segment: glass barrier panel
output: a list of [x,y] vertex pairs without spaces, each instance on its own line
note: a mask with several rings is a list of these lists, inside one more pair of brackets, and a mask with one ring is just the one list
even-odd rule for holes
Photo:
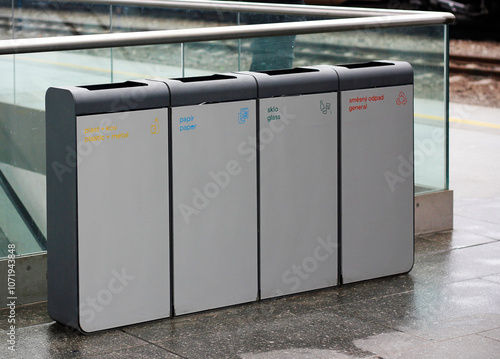
[[[13,138],[22,138],[21,132],[25,132],[25,138],[29,133],[27,129],[15,121],[17,110],[15,103],[14,80],[14,72],[15,64],[13,55],[2,55],[0,59],[0,70],[2,74],[2,84],[0,88],[0,258],[6,257],[9,243],[15,245],[16,254],[39,252],[43,249],[26,226],[17,208],[19,196],[16,192],[20,190],[22,179],[21,171],[17,166],[21,159],[28,154],[23,153],[22,145],[13,142]],[[45,196],[45,188],[32,188],[38,198]]]
[[52,86],[85,85],[111,82],[111,49],[53,52],[0,57],[0,63],[2,67],[5,80],[0,88],[0,105],[4,109],[1,113],[0,169],[16,198],[13,201],[7,189],[3,188],[2,211],[7,211],[0,217],[8,223],[0,223],[0,227],[7,241],[15,243],[19,255],[45,250],[43,240],[41,244],[36,235],[30,234],[39,232],[42,238],[46,238],[46,192],[45,175],[47,170],[45,157],[45,91]]
[[166,8],[159,8],[132,6],[112,5],[112,28],[113,32],[121,32],[142,31],[157,30],[180,29],[195,28],[236,25],[237,21],[237,14],[223,11],[195,10],[190,10]]
[[415,163],[415,192],[419,193],[447,189],[446,175],[447,161],[446,146],[445,48],[446,42],[445,25],[433,26],[386,29],[371,29],[323,34],[301,35],[296,38],[294,50],[294,66],[305,66],[325,64],[342,64],[380,60],[396,60],[409,62],[414,68],[414,95],[415,99],[414,116],[414,159],[406,159]]
[[[12,191],[6,188],[0,178],[0,259],[6,258],[9,254],[9,245],[14,245],[15,254],[18,255],[29,253],[36,253],[46,250],[45,242],[41,242],[31,233],[19,212],[17,205],[11,198]],[[8,173],[8,166],[0,162],[0,170],[2,173]]]
[[110,9],[109,5],[102,5],[79,3],[51,2],[53,1],[13,1],[13,38],[30,38],[60,36],[106,33],[110,31]]
[[184,63],[184,76],[196,76],[209,75],[215,73],[239,71],[239,40],[222,40],[219,41],[188,43],[184,44],[184,51],[183,55]]
[[166,45],[143,46],[114,48],[111,50],[112,62],[112,82],[121,82],[133,79],[157,79],[173,77],[183,77],[182,66],[182,44],[168,44]]

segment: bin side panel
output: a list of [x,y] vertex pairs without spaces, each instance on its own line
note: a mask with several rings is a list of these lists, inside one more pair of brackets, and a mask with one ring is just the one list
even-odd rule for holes
[[343,284],[407,272],[412,269],[414,256],[413,173],[413,85],[405,85],[361,90],[345,91],[341,92],[341,231],[342,235],[341,252]]
[[168,160],[168,112],[166,108],[84,116],[77,117],[78,153],[81,159],[78,166],[79,273],[80,325],[83,331],[89,332],[167,317],[170,313]]
[[321,94],[273,98],[260,100],[260,157],[261,209],[260,213],[261,233],[261,298],[267,298],[337,285],[337,258],[338,254],[337,217],[337,93],[330,92]]
[[46,149],[47,171],[47,277],[48,287],[48,312],[53,319],[61,323],[74,328],[78,328],[78,290],[77,267],[77,218],[76,195],[77,185],[76,174],[76,142],[75,101],[70,91],[64,89],[50,88],[46,95]]
[[244,155],[256,135],[256,100],[250,100],[195,106],[175,107],[171,109],[172,133],[173,221],[174,295],[175,314],[182,314],[216,308],[256,300],[258,292],[257,287],[257,196],[256,157]]

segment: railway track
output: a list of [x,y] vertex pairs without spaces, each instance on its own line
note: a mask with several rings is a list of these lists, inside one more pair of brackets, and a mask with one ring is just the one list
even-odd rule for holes
[[470,56],[466,55],[450,54],[450,73],[471,75],[487,77],[492,77],[500,79],[500,58],[485,57],[479,56]]

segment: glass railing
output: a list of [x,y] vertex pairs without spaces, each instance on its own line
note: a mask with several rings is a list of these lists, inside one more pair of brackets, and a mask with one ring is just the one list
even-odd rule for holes
[[[0,171],[7,184],[0,187],[0,259],[9,243],[16,243],[17,254],[26,254],[45,250],[46,226],[46,203],[45,174],[54,168],[45,168],[45,124],[44,101],[46,89],[51,86],[84,85],[124,81],[129,79],[181,77],[224,72],[249,70],[253,63],[260,62],[259,69],[371,61],[379,59],[408,61],[413,65],[415,72],[415,183],[416,193],[447,189],[447,24],[439,23],[423,26],[402,23],[399,27],[387,28],[380,19],[380,26],[366,26],[361,22],[349,30],[335,31],[315,30],[271,37],[228,36],[208,41],[174,41],[170,43],[138,46],[119,46],[63,51],[49,51],[0,55],[0,68],[3,78],[0,89]],[[281,11],[269,10],[270,14],[235,11],[221,5],[221,9],[195,8],[163,8],[159,4],[138,6],[137,2],[115,1],[113,5],[101,3],[66,1],[0,1],[0,39],[27,39],[63,36],[117,33],[134,33],[139,31],[196,29],[215,28],[253,24],[285,23],[298,21],[312,24],[311,20],[337,17],[328,11],[335,8],[308,7],[317,12],[302,14],[299,10],[284,16],[285,8]],[[405,162],[412,162],[414,158],[400,158],[402,171],[395,175],[406,181]],[[342,10],[355,18],[356,10]],[[362,10],[359,15],[367,15],[372,10]],[[339,18],[348,16],[338,9]],[[17,201],[13,197],[9,191],[15,193]]]

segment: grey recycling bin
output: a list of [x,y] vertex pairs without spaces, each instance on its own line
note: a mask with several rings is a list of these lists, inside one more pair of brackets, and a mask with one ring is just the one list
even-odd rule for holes
[[170,316],[170,300],[168,150],[169,129],[167,125],[169,98],[167,85],[157,82],[140,81],[105,85],[51,88],[46,92],[47,196],[48,247],[48,308],[50,316],[59,322],[86,333]]
[[414,204],[413,147],[413,71],[410,64],[402,62],[377,61],[373,62],[340,66],[335,66],[339,79],[340,101],[340,164],[341,262],[341,275],[343,283],[348,283],[407,272],[412,269],[414,258]]
[[254,73],[250,73],[257,81],[259,94],[260,216],[260,269],[261,299],[327,287],[336,285],[338,276],[337,175],[337,97],[338,79],[335,71],[329,66],[312,68],[300,68]]
[[247,302],[255,301],[258,295],[257,280],[257,169],[256,160],[245,153],[256,136],[256,84],[252,77],[235,74],[219,74],[210,76],[166,80],[171,97],[173,248],[173,290],[175,315],[184,314]]

